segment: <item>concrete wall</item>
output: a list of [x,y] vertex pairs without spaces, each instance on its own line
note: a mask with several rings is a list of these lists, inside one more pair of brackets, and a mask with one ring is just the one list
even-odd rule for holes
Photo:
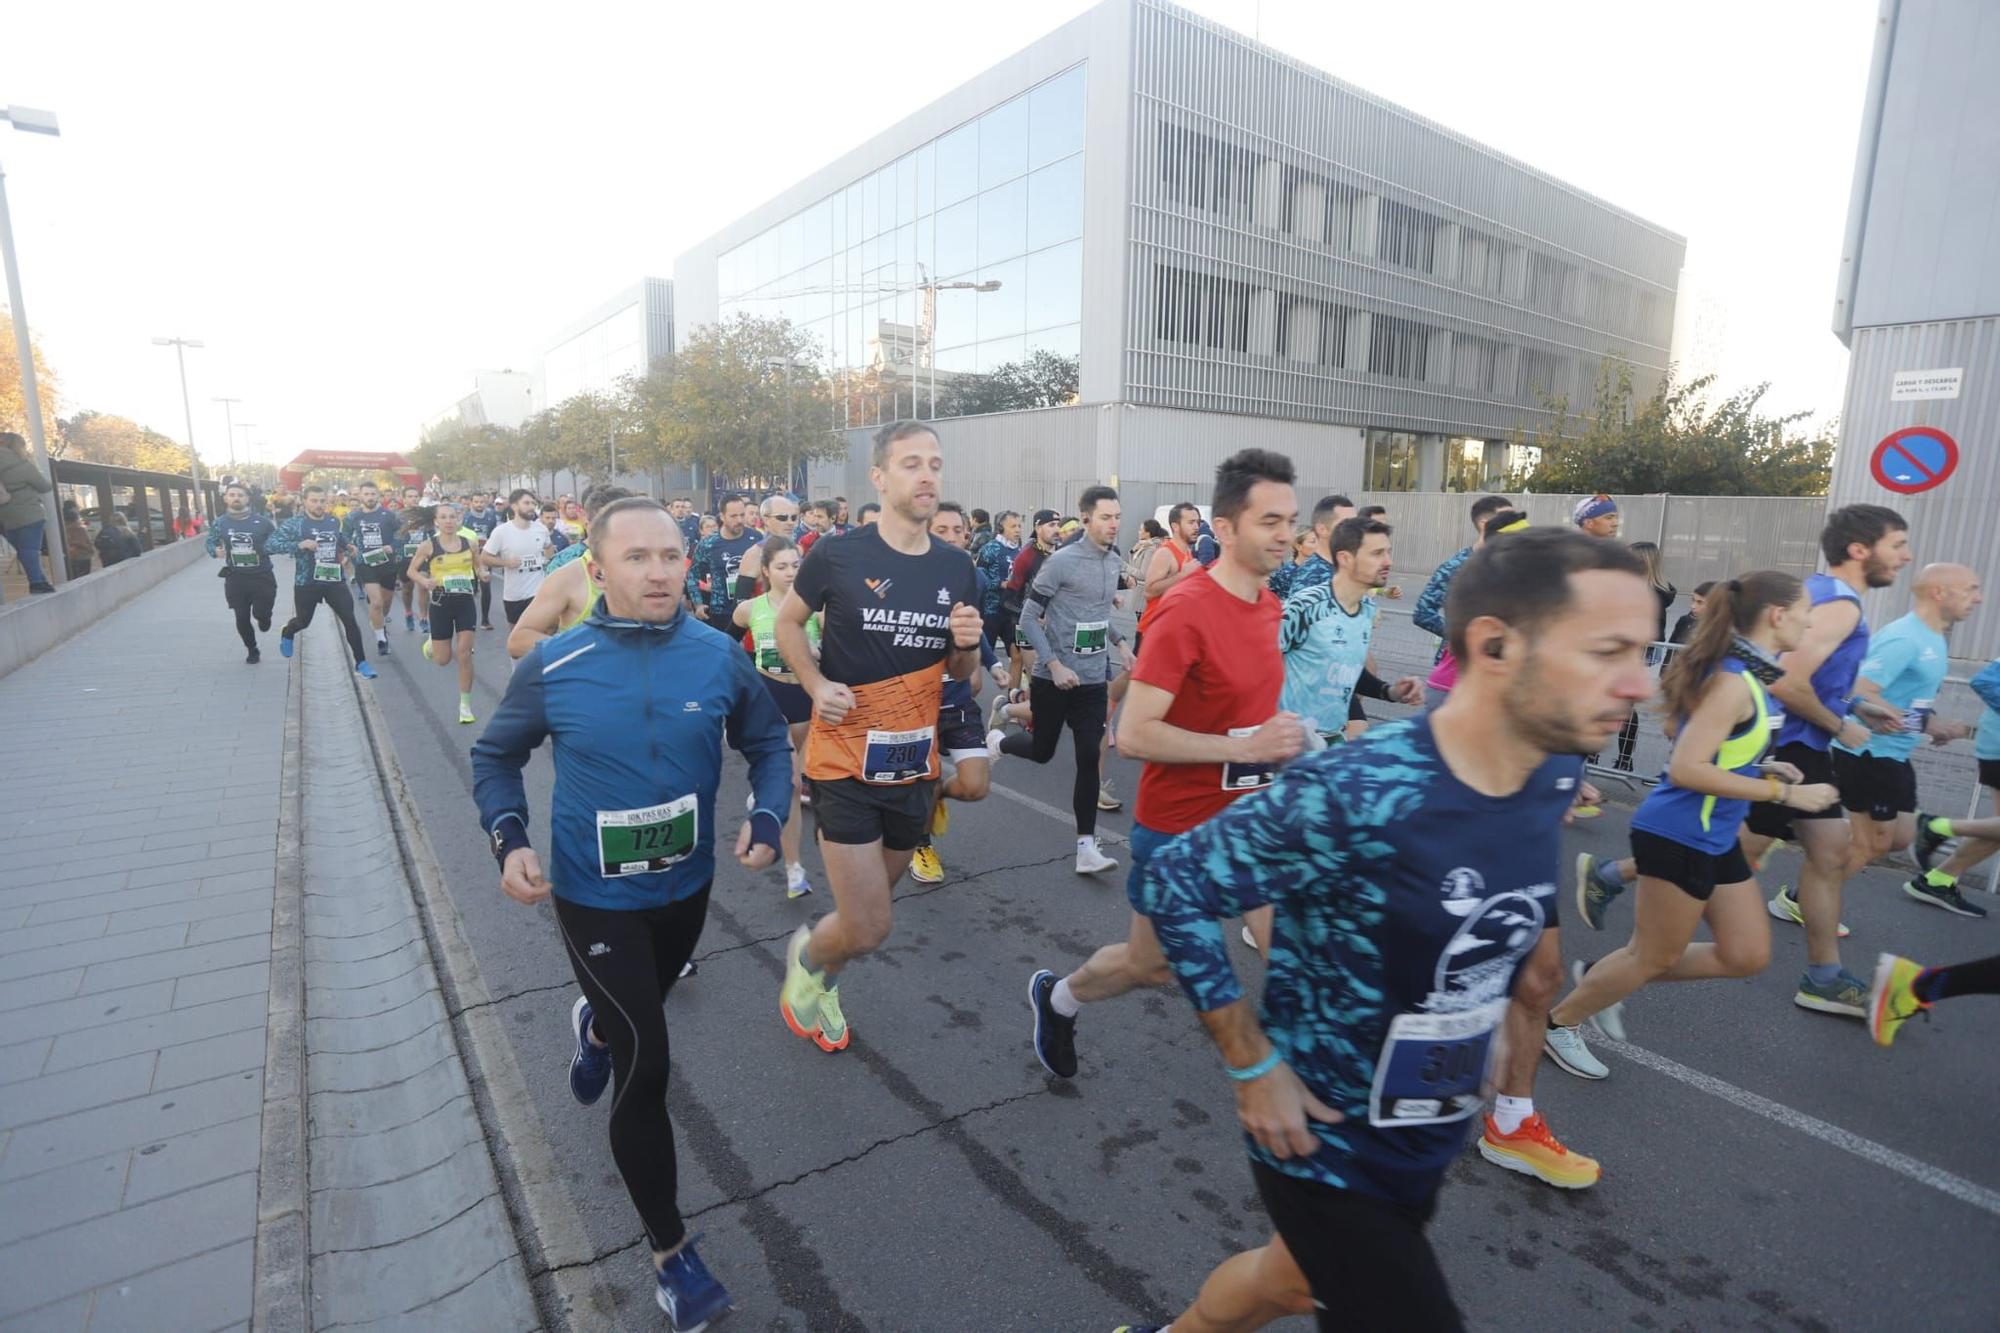
[[203,545],[199,539],[184,539],[153,550],[139,557],[70,581],[54,594],[46,594],[0,607],[0,677],[6,676],[170,576],[203,558]]

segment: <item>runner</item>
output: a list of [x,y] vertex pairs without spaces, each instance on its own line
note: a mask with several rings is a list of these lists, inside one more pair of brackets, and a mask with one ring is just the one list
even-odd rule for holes
[[262,659],[252,621],[254,615],[257,630],[269,632],[276,594],[275,574],[265,549],[277,530],[271,520],[251,512],[248,490],[238,483],[225,487],[223,494],[226,512],[214,522],[204,539],[204,546],[211,559],[221,555],[225,563],[219,574],[223,578],[226,603],[234,614],[237,632],[246,649],[246,664],[257,664]]
[[[1832,784],[1806,784],[1795,765],[1764,761],[1780,718],[1765,689],[1782,675],[1778,655],[1798,650],[1813,614],[1802,583],[1788,573],[1761,571],[1714,585],[1697,638],[1668,665],[1659,682],[1674,748],[1664,774],[1631,819],[1631,835],[1639,887],[1630,942],[1588,968],[1576,961],[1577,986],[1549,1015],[1545,1049],[1560,1067],[1581,1078],[1598,1079],[1610,1072],[1586,1045],[1579,1027],[1587,1018],[1613,1040],[1623,1040],[1622,1000],[1650,982],[1753,976],[1769,964],[1771,927],[1753,874],[1739,844],[1739,830],[1752,800],[1762,797],[1807,814],[1835,805],[1840,793]],[[1605,910],[1616,897],[1585,872],[1577,881],[1577,905],[1591,929],[1602,929]],[[1706,920],[1714,942],[1694,942],[1695,929]]]
[[[466,529],[472,532],[481,548],[504,518],[491,504],[492,497],[487,491],[473,491],[460,521]],[[478,568],[479,630],[491,630],[490,609],[492,587],[490,571],[482,565]]]
[[365,481],[358,487],[359,503],[343,520],[343,533],[354,554],[355,581],[366,598],[368,616],[378,652],[385,655],[390,651],[384,621],[393,603],[402,561],[398,559],[396,538],[404,520],[398,513],[382,507],[379,489],[373,481]]
[[1910,960],[1884,952],[1879,957],[1870,994],[1868,1022],[1873,1039],[1884,1048],[1892,1044],[1904,1023],[1921,1012],[1928,1020],[1928,1010],[1939,1001],[1971,994],[2000,995],[2000,955],[1945,967],[1927,968]]
[[[1852,505],[1830,513],[1820,544],[1830,572],[1808,576],[1804,584],[1814,607],[1809,628],[1798,649],[1783,658],[1784,675],[1769,688],[1787,716],[1777,732],[1774,758],[1800,771],[1807,785],[1838,783],[1827,748],[1836,737],[1857,750],[1867,743],[1871,727],[1900,728],[1900,715],[1867,699],[1853,703],[1874,720],[1867,725],[1845,714],[1860,665],[1868,655],[1869,634],[1859,601],[1863,590],[1891,586],[1900,570],[1912,560],[1905,520],[1894,511],[1875,505]],[[1743,847],[1751,866],[1758,865],[1774,838],[1797,842],[1805,857],[1796,898],[1782,887],[1767,905],[1771,916],[1805,926],[1807,966],[1794,999],[1801,1008],[1864,1018],[1868,987],[1841,965],[1838,939],[1847,929],[1840,922],[1840,904],[1850,845],[1850,829],[1837,806],[1813,813],[1796,812],[1780,804],[1756,802],[1744,822]]]
[[1018,626],[1034,650],[1036,664],[1030,685],[1030,733],[1010,736],[995,728],[985,737],[985,749],[1043,765],[1052,759],[1066,724],[1072,734],[1075,768],[1071,801],[1077,834],[1074,870],[1082,876],[1114,869],[1120,862],[1100,851],[1095,834],[1100,795],[1101,745],[1105,737],[1113,649],[1122,671],[1131,665],[1130,651],[1110,620],[1124,569],[1115,541],[1123,515],[1116,489],[1099,484],[1085,489],[1078,502],[1084,522],[1081,538],[1047,556],[1029,582]]
[[[1951,820],[1919,812],[1913,853],[1924,883],[1932,889],[1956,889],[1957,880],[2000,850],[2000,660],[1994,661],[1972,678],[1970,686],[1984,705],[1974,740],[1979,784],[1986,789],[1993,816],[1982,819]],[[1965,840],[1941,867],[1933,865],[1939,850],[1954,836]]]
[[1412,675],[1389,687],[1373,675],[1370,655],[1378,605],[1371,594],[1385,585],[1392,566],[1390,527],[1380,521],[1349,518],[1335,525],[1326,541],[1335,569],[1331,582],[1303,586],[1284,601],[1278,639],[1286,676],[1279,707],[1301,716],[1326,745],[1341,743],[1354,725],[1352,706],[1359,695],[1415,705],[1422,701],[1422,682]]
[[738,584],[739,569],[746,554],[763,540],[762,535],[749,528],[745,522],[746,499],[738,493],[722,496],[719,511],[721,522],[718,531],[702,538],[695,549],[691,563],[690,582],[707,588],[706,601],[696,604],[695,613],[701,618],[720,627],[730,625],[737,601],[754,594],[754,589]]
[[473,659],[477,606],[477,535],[460,525],[460,510],[448,500],[433,507],[435,530],[415,551],[404,575],[426,590],[429,636],[421,649],[426,659],[445,667],[457,659],[459,696],[458,722],[469,725],[477,720],[472,710]]
[[425,614],[426,608],[414,602],[415,586],[406,579],[397,580],[394,573],[413,558],[417,550],[429,536],[429,514],[425,511],[421,489],[407,485],[402,491],[400,526],[397,537],[402,562],[388,561],[392,586],[400,581],[406,632],[430,632]]
[[532,491],[517,489],[508,496],[509,519],[494,530],[482,547],[478,562],[487,569],[503,569],[502,599],[504,611],[510,627],[518,622],[543,581],[545,564],[553,551],[552,539],[537,518],[538,506]]
[[[616,1078],[609,1131],[613,1157],[645,1228],[657,1275],[657,1300],[678,1333],[691,1333],[732,1303],[688,1239],[677,1201],[678,1170],[666,1101],[670,1061],[663,1003],[700,939],[715,870],[716,797],[725,740],[749,759],[755,807],[734,839],[736,861],[751,872],[768,867],[777,854],[790,771],[783,721],[734,641],[682,614],[686,554],[679,529],[657,500],[633,497],[606,507],[591,526],[593,576],[603,581],[603,600],[585,624],[535,648],[513,675],[497,713],[471,751],[476,800],[509,897],[530,906],[554,895],[555,915],[581,994],[570,1009],[575,1049],[568,1076],[573,1097],[590,1106]],[[528,837],[528,809],[522,771],[534,749],[553,736],[556,764],[547,875]]]
[[1302,535],[1314,544],[1313,552],[1302,562],[1288,562],[1273,572],[1269,581],[1270,589],[1282,602],[1294,592],[1329,583],[1333,576],[1333,568],[1328,550],[1332,531],[1342,522],[1357,515],[1353,501],[1342,493],[1323,497],[1313,508],[1310,533]]
[[[1419,628],[1436,635],[1439,639],[1430,679],[1426,682],[1425,706],[1434,708],[1442,703],[1456,677],[1456,664],[1449,657],[1445,611],[1449,587],[1457,572],[1483,543],[1491,520],[1495,514],[1508,511],[1525,527],[1526,517],[1513,510],[1511,501],[1500,495],[1487,495],[1473,502],[1470,513],[1475,541],[1438,565],[1427,581],[1413,608],[1412,621]],[[1503,521],[1494,532],[1513,527],[1514,521]]]
[[[1131,833],[1126,895],[1136,905],[1147,861],[1157,848],[1206,820],[1244,793],[1269,784],[1274,767],[1300,754],[1307,741],[1298,715],[1279,710],[1284,671],[1276,646],[1281,607],[1265,586],[1268,575],[1286,557],[1297,517],[1292,464],[1285,456],[1252,448],[1233,455],[1218,466],[1211,508],[1223,551],[1215,566],[1183,578],[1147,610],[1152,622],[1120,721],[1120,751],[1143,762]],[[1080,967],[1061,980],[1044,968],[1028,981],[1036,1057],[1050,1074],[1066,1079],[1076,1076],[1075,1029],[1080,1006],[1167,981],[1171,975],[1149,921],[1134,910],[1125,941],[1100,948]],[[1178,507],[1169,524],[1176,537],[1184,530]],[[1268,931],[1268,913],[1254,920],[1260,936]]]
[[1010,510],[1001,512],[996,521],[994,535],[977,554],[976,562],[985,580],[985,589],[982,606],[985,633],[988,641],[1007,650],[1011,656],[1017,617],[1005,607],[1006,584],[1021,546],[1021,515]]
[[[1623,547],[1552,529],[1494,543],[1461,569],[1449,609],[1450,641],[1467,671],[1443,707],[1287,767],[1269,790],[1244,799],[1155,853],[1136,892],[1173,972],[1216,1043],[1235,1090],[1256,1184],[1278,1233],[1266,1248],[1227,1260],[1208,1278],[1190,1314],[1190,1327],[1249,1329],[1287,1312],[1314,1309],[1319,1329],[1459,1329],[1464,1323],[1425,1234],[1446,1171],[1461,1152],[1503,1012],[1546,923],[1554,923],[1561,828],[1583,770],[1581,755],[1606,743],[1653,684],[1643,662],[1653,607],[1637,563]],[[1278,913],[1260,1013],[1252,1010],[1231,968],[1218,919],[1274,906]]]
[[[885,502],[878,521],[816,546],[776,616],[776,637],[782,657],[814,699],[803,772],[813,785],[813,807],[835,911],[790,937],[779,1007],[790,1031],[830,1052],[845,1048],[851,1037],[835,980],[846,963],[880,946],[892,927],[891,894],[931,818],[939,769],[940,665],[962,680],[976,670],[981,629],[976,582],[968,560],[931,536],[927,526],[938,503],[944,457],[932,427],[906,420],[881,427],[873,439],[871,479]],[[822,615],[821,658],[814,659],[804,623],[815,613]]]
[[[536,642],[581,623],[595,605],[601,589],[587,572],[589,549],[587,537],[552,555],[544,567],[542,582],[528,606],[511,626],[506,646],[510,656],[518,660]],[[617,486],[595,486],[585,493],[584,511],[588,520],[614,501],[634,495],[633,491]]]
[[374,680],[377,673],[366,658],[361,632],[355,620],[353,598],[347,587],[345,570],[349,549],[338,519],[327,511],[325,487],[310,484],[303,492],[303,513],[285,521],[267,540],[264,549],[268,555],[291,555],[295,558],[294,615],[281,631],[281,654],[288,659],[293,655],[295,635],[310,624],[319,605],[325,603],[339,619],[358,675]]
[[694,511],[691,498],[686,496],[675,497],[670,506],[670,512],[685,538],[687,549],[691,550],[699,538],[700,518]]
[[[760,548],[762,571],[770,590],[737,606],[731,615],[735,626],[749,632],[755,666],[768,694],[787,724],[792,752],[792,794],[782,844],[788,898],[799,898],[814,891],[802,863],[800,844],[800,772],[813,701],[778,653],[776,634],[776,610],[790,595],[802,561],[794,542],[782,536],[769,536]],[[817,655],[821,631],[820,617],[812,616],[804,623],[810,651]]]
[[[938,728],[939,743],[944,755],[941,781],[929,824],[911,859],[910,877],[922,883],[941,883],[946,874],[934,842],[948,831],[950,815],[947,801],[970,803],[985,799],[990,789],[991,758],[975,697],[977,680],[957,680],[946,670],[943,675]],[[929,530],[940,541],[964,551],[969,543],[965,511],[956,501],[940,501]],[[999,661],[990,641],[982,635],[979,648],[981,670],[992,673],[997,687],[1003,680]],[[985,575],[975,565],[975,577],[982,602],[987,591]]]
[[1006,722],[1026,720],[1028,683],[1035,666],[1032,647],[1021,626],[1027,594],[1042,564],[1056,549],[1060,534],[1061,518],[1052,510],[1042,509],[1034,513],[1031,537],[1015,554],[1002,587],[1001,607],[1012,628],[1012,637],[1009,650],[1011,668],[1009,687],[996,702],[990,728],[1001,728]]
[[[1913,583],[1913,609],[1872,636],[1855,684],[1856,696],[1891,708],[1901,721],[1895,732],[1871,735],[1858,750],[1835,742],[1830,755],[1853,835],[1846,873],[1852,878],[1876,859],[1909,847],[1916,835],[1917,779],[1909,757],[1926,734],[1937,745],[1972,736],[1972,727],[1936,716],[1935,703],[1949,666],[1948,630],[1968,618],[1983,600],[1980,581],[1971,569],[1954,563],[1924,566]],[[1915,900],[1965,917],[1984,918],[1987,910],[1964,897],[1953,884],[1934,886],[1921,874],[1905,885],[1905,894]]]

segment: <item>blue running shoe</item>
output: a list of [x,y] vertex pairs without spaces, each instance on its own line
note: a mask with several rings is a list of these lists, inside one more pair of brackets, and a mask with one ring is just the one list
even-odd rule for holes
[[366,679],[375,680],[378,674],[370,662],[363,660],[356,666],[356,673]]
[[405,621],[406,632],[413,632],[415,628],[415,620],[414,615],[406,614]]
[[734,1307],[727,1291],[708,1270],[696,1251],[694,1242],[700,1237],[692,1237],[658,1270],[656,1298],[660,1308],[666,1312],[675,1333],[699,1333],[711,1319]]
[[569,1080],[572,1094],[579,1103],[586,1106],[594,1104],[604,1092],[612,1073],[611,1051],[607,1046],[599,1046],[589,1040],[593,1010],[586,998],[579,996],[572,1007],[571,1021],[575,1044],[575,1051],[569,1069]]
[[288,659],[292,657],[294,652],[294,644],[292,636],[288,635],[281,636],[280,650],[283,657]]
[[1048,969],[1042,969],[1032,975],[1028,989],[1028,1001],[1034,1016],[1033,1044],[1038,1060],[1049,1074],[1066,1079],[1076,1077],[1077,1067],[1074,1040],[1076,1021],[1073,1016],[1064,1016],[1054,1009],[1051,998],[1058,979]]
[[419,620],[418,628],[420,632],[428,634],[430,629],[430,623],[427,617]]

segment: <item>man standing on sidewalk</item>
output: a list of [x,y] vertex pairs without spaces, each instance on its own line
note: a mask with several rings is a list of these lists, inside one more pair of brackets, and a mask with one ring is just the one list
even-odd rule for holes
[[377,673],[367,659],[344,569],[349,548],[340,521],[327,511],[325,487],[312,485],[303,492],[303,512],[281,524],[264,545],[267,555],[292,555],[295,559],[295,614],[281,632],[281,654],[290,659],[295,636],[310,624],[317,608],[323,601],[342,623],[357,673],[372,680]]
[[210,558],[220,555],[226,560],[222,571],[226,602],[235,616],[236,628],[247,652],[246,663],[255,664],[262,660],[252,623],[253,614],[257,630],[269,631],[276,597],[275,574],[265,547],[277,530],[269,519],[250,511],[248,492],[239,484],[231,484],[224,489],[225,514],[212,525],[203,542]]
[[[556,918],[582,995],[572,1006],[571,1092],[585,1106],[597,1101],[614,1075],[618,1086],[609,1118],[612,1154],[645,1227],[656,1269],[657,1299],[677,1330],[693,1330],[731,1305],[729,1295],[699,1259],[677,1206],[677,1156],[666,1106],[670,1047],[662,1005],[702,934],[715,866],[716,798],[725,739],[749,759],[754,808],[735,837],[735,858],[751,871],[773,864],[790,800],[791,758],[786,723],[735,640],[685,614],[686,554],[682,534],[663,505],[648,497],[629,497],[608,505],[591,524],[589,570],[603,595],[583,625],[537,644],[521,659],[493,721],[472,750],[475,796],[509,897],[531,906],[554,894]],[[522,771],[534,749],[553,736],[556,762],[548,876],[528,838],[528,811]]]

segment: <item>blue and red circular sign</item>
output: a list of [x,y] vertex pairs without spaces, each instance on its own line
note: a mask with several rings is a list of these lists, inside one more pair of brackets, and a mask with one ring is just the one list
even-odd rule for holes
[[1951,476],[1959,463],[1959,447],[1949,434],[1937,428],[1920,426],[1901,429],[1884,438],[1874,449],[1870,466],[1874,479],[1885,488],[1901,494],[1915,494],[1938,487]]

